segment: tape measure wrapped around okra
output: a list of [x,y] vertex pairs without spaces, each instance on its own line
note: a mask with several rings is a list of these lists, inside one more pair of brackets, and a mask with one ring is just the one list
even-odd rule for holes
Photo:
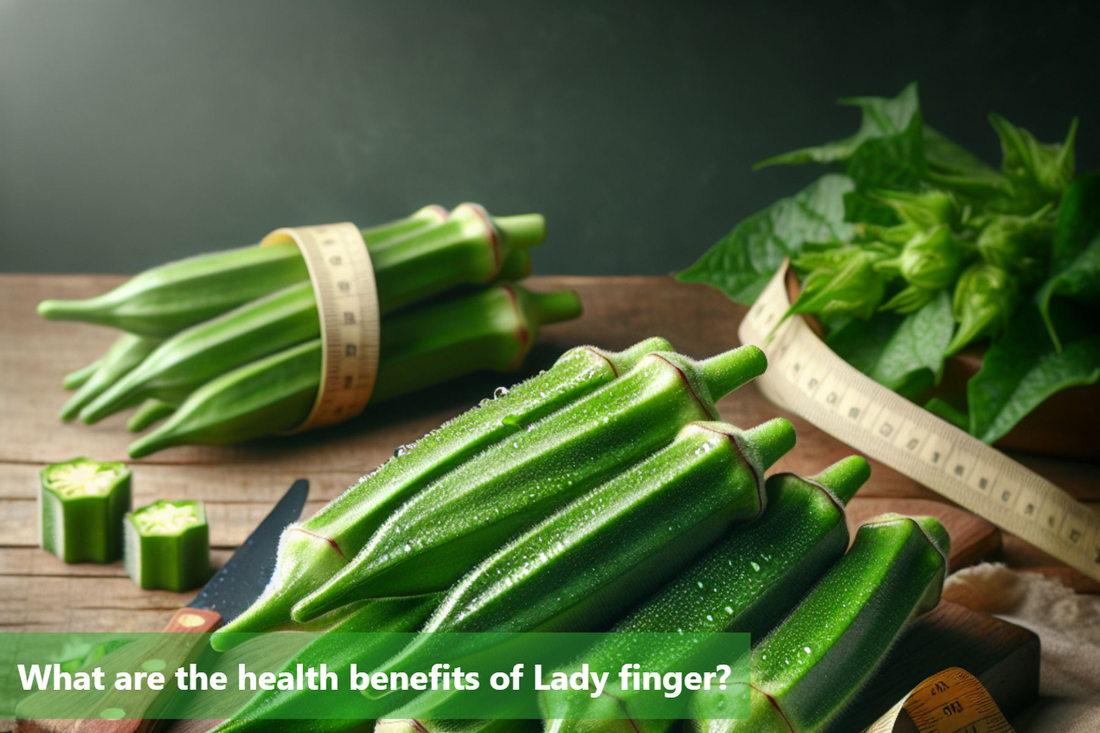
[[[296,428],[309,417],[322,384],[322,327],[314,285],[301,252],[294,242],[277,242],[194,257],[145,271],[105,295],[78,301],[43,301],[37,310],[47,319],[82,321],[126,330],[104,357],[66,376],[64,385],[78,390],[62,409],[61,417],[93,423],[122,410],[138,407],[127,428],[136,432],[161,423],[129,448],[132,456],[140,457],[173,445],[232,443]],[[380,315],[379,363],[370,400],[371,405],[478,370],[513,371],[520,367],[542,326],[577,317],[582,309],[574,292],[533,293],[514,283],[531,273],[529,249],[545,239],[545,222],[539,214],[492,218],[478,205],[464,204],[448,212],[437,206],[424,207],[409,217],[361,232],[371,259]]]

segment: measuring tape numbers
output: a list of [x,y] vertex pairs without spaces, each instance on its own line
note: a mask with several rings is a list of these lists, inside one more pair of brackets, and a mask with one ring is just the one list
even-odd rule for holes
[[359,229],[353,223],[345,223],[279,229],[266,236],[259,246],[291,241],[297,244],[307,265],[318,307],[322,338],[322,379],[310,415],[292,433],[343,421],[361,413],[369,400],[378,370],[380,334],[380,317],[375,279],[369,253]]
[[868,378],[834,353],[799,316],[783,319],[790,307],[785,266],[781,267],[742,321],[739,332],[742,343],[758,345],[767,355],[770,367],[755,383],[770,401],[804,418],[826,432],[1019,537],[1092,578],[1100,580],[1100,518],[1060,488],[996,450]]
[[1013,729],[983,686],[976,678],[961,668],[951,668],[927,679],[872,725],[864,733],[893,733],[904,712],[919,733],[1015,733]]

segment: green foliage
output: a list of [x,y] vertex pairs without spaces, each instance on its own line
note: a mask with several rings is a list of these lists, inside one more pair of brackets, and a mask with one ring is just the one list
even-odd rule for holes
[[995,113],[988,118],[1002,145],[1002,162],[996,169],[924,122],[915,82],[894,98],[858,97],[839,102],[861,109],[860,128],[850,137],[768,158],[755,167],[819,163],[834,169],[795,197],[782,200],[744,221],[679,277],[716,286],[741,303],[752,302],[786,256],[801,278],[802,290],[789,312],[816,315],[826,327],[833,348],[858,368],[886,386],[914,399],[938,382],[946,358],[966,348],[987,346],[983,369],[969,384],[969,413],[951,417],[969,420],[970,433],[992,443],[1042,401],[1066,386],[1094,382],[1094,356],[1100,342],[1100,173],[1075,177],[1076,118],[1062,143],[1045,143]]

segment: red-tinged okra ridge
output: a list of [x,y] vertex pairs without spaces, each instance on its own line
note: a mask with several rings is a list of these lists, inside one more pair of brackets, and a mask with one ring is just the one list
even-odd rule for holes
[[[808,733],[822,732],[851,701],[888,653],[895,640],[913,618],[937,605],[946,571],[950,540],[942,524],[934,518],[887,514],[861,525],[851,548],[797,606],[788,617],[755,646],[752,659],[751,686],[735,685],[725,692],[699,692],[693,700],[697,729],[714,733],[788,733],[792,730]],[[720,721],[719,716],[734,695],[749,696],[751,719]]]
[[668,444],[686,423],[718,419],[714,400],[763,373],[767,360],[757,347],[745,346],[699,362],[672,352],[654,352],[644,357],[627,374],[476,456],[407,501],[391,515],[347,568],[294,608],[295,620],[307,620],[346,603],[367,598],[437,592],[447,589],[476,562],[559,507]]
[[[743,632],[757,640],[769,631],[846,551],[849,540],[843,507],[870,475],[870,469],[865,459],[851,455],[809,479],[788,473],[772,475],[766,482],[767,506],[762,516],[750,525],[733,527],[716,545],[618,622],[611,630],[624,634],[680,632],[684,634]],[[549,720],[546,729],[561,733],[667,733],[677,722],[650,717],[634,690],[623,690],[613,675],[604,694],[594,699],[585,691],[559,691],[542,693],[542,708]],[[708,652],[694,636],[673,637],[649,647],[617,632],[603,639],[570,667],[587,662],[592,669],[620,669],[624,663],[639,663],[645,670],[658,667],[686,669]]]
[[264,594],[249,609],[213,637],[212,644],[219,649],[228,648],[232,631],[261,631],[289,620],[291,607],[346,566],[393,511],[414,494],[488,448],[598,389],[631,369],[647,352],[672,350],[666,340],[652,337],[616,354],[586,345],[569,350],[548,370],[497,394],[434,430],[409,446],[400,446],[394,457],[366,476],[301,525],[289,528],[281,537],[275,572]]
[[416,637],[404,651],[380,669],[384,672],[429,668],[441,652],[462,657],[481,649],[460,650],[464,644],[455,633],[553,631],[581,632],[601,628],[675,574],[718,539],[728,527],[757,519],[766,506],[764,472],[795,445],[794,429],[786,419],[778,418],[747,431],[719,422],[689,423],[668,445],[566,505],[490,555],[451,590],[423,629],[427,632],[448,632],[444,635],[426,633]]
[[123,463],[100,463],[77,457],[69,462],[47,465],[40,473],[40,488],[39,545],[67,563],[87,562],[110,563],[123,555],[123,518],[131,505],[131,474]]
[[204,584],[210,577],[209,552],[209,534],[204,504],[200,501],[173,501],[161,500],[126,515],[125,521],[124,565],[132,580],[143,589],[160,589],[181,592],[196,588]]

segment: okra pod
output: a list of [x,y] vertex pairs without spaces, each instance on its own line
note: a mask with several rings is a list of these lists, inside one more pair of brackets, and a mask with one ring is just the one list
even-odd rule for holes
[[669,443],[683,426],[691,422],[718,419],[714,401],[762,373],[767,363],[762,351],[750,345],[698,362],[670,351],[647,354],[629,373],[478,455],[412,497],[388,518],[350,565],[294,608],[294,619],[304,621],[355,600],[442,591],[516,533],[530,527],[551,512]]
[[646,353],[672,349],[666,340],[651,337],[620,353],[608,352],[587,345],[566,352],[550,369],[503,391],[424,436],[412,446],[399,448],[394,457],[366,476],[301,525],[291,526],[281,537],[275,572],[263,595],[246,611],[211,639],[215,648],[224,648],[232,631],[261,631],[288,620],[292,606],[348,564],[392,512],[415,493],[488,448],[599,388],[633,367]]
[[[422,631],[461,633],[478,632],[587,631],[602,627],[667,579],[715,541],[732,524],[754,520],[765,508],[764,472],[795,445],[794,430],[787,420],[779,418],[747,431],[719,422],[692,423],[682,429],[669,445],[568,504],[488,557],[450,590]],[[438,637],[425,632],[382,668],[383,672],[431,667],[431,660],[443,653],[463,655],[461,636]]]
[[93,423],[140,400],[152,397],[179,404],[199,386],[236,368],[283,350],[320,337],[320,326],[312,285],[308,281],[295,284],[177,333],[163,342],[138,365],[114,383],[81,411],[81,420]]
[[123,523],[125,530],[124,565],[132,580],[143,589],[162,589],[181,592],[201,586],[209,577],[209,534],[204,504],[200,501],[173,501],[161,500],[126,515]]
[[[400,636],[385,637],[384,633],[410,633],[419,629],[438,603],[438,598],[431,596],[367,602],[350,607],[345,614],[319,638],[309,644],[287,661],[283,669],[294,670],[298,664],[314,668],[323,663],[340,678],[347,679],[353,662],[361,669],[371,669],[400,649]],[[309,711],[317,709],[315,694],[309,691],[268,690],[259,692],[230,719],[217,726],[212,733],[265,733],[276,728],[284,733],[340,733],[372,717],[371,703],[358,694],[330,695],[325,704],[329,707],[325,718],[308,718]],[[349,633],[364,634],[375,633],[379,635],[355,637],[357,643],[350,645],[342,635]],[[241,646],[242,653],[246,653],[247,643]]]
[[292,243],[282,243],[267,247],[253,246],[191,257],[144,271],[108,293],[84,300],[47,300],[38,304],[38,313],[49,320],[80,321],[118,328],[140,336],[162,339],[178,331],[292,284],[308,280],[308,272],[297,246]]
[[67,563],[88,562],[109,563],[122,556],[123,517],[131,505],[131,474],[123,463],[98,463],[80,457],[67,462],[48,465],[40,473],[39,514],[39,545]]
[[[160,344],[159,340],[125,334],[117,339],[100,361],[99,366],[63,406],[60,415],[62,420],[69,421],[78,415],[82,409],[115,382],[134,368]],[[129,406],[137,403],[133,402]]]
[[96,371],[102,363],[102,359],[97,359],[83,367],[68,373],[63,379],[63,387],[67,390],[73,390],[82,386]]
[[[942,524],[932,517],[906,517],[890,514],[861,525],[852,547],[785,619],[752,650],[751,686],[733,685],[727,691],[700,691],[692,700],[700,720],[696,728],[713,733],[743,731],[758,733],[814,733],[825,730],[857,693],[884,658],[894,641],[909,621],[939,603],[950,540]],[[717,720],[731,696],[749,695],[751,715],[748,719]]]
[[130,432],[139,432],[153,424],[162,420],[175,412],[176,406],[158,399],[151,398],[144,401],[127,422],[126,428]]
[[305,419],[313,405],[318,387],[321,367],[321,341],[316,339],[240,367],[211,380],[192,393],[165,422],[130,445],[128,451],[132,458],[140,458],[168,447],[183,444],[221,444],[234,443],[293,428]]
[[464,204],[453,211],[446,222],[412,235],[372,253],[380,311],[384,314],[462,284],[488,283],[495,278],[511,252],[541,243],[545,238],[545,221],[541,215],[535,214],[493,218],[482,207],[472,204]]
[[[39,315],[51,320],[75,320],[116,327],[138,335],[165,338],[181,330],[289,286],[309,280],[308,271],[296,244],[284,242],[265,247],[254,246],[197,256],[147,270],[108,293],[90,299],[70,301],[48,300],[38,304]],[[428,207],[405,220],[364,232],[374,268],[380,312],[386,313],[465,282],[484,283],[493,280],[510,251],[540,243],[545,235],[545,222],[539,214],[492,218],[479,207],[464,204],[451,219],[442,222],[436,207]]]
[[[843,508],[871,473],[865,459],[851,455],[809,479],[790,474],[775,474],[766,481],[767,507],[760,519],[747,526],[734,528],[707,553],[614,626],[613,633],[686,633],[748,632],[754,640],[768,633],[844,553],[850,541]],[[583,733],[596,730],[608,733],[666,733],[676,721],[649,719],[644,710],[636,709],[636,690],[623,690],[613,676],[605,693],[594,700],[587,692],[543,692],[542,706],[548,718],[547,733]],[[628,637],[612,633],[587,652],[581,660],[593,669],[621,669],[624,663],[639,663],[643,669],[683,669],[706,652],[695,636],[671,637],[658,648],[641,647]]]

